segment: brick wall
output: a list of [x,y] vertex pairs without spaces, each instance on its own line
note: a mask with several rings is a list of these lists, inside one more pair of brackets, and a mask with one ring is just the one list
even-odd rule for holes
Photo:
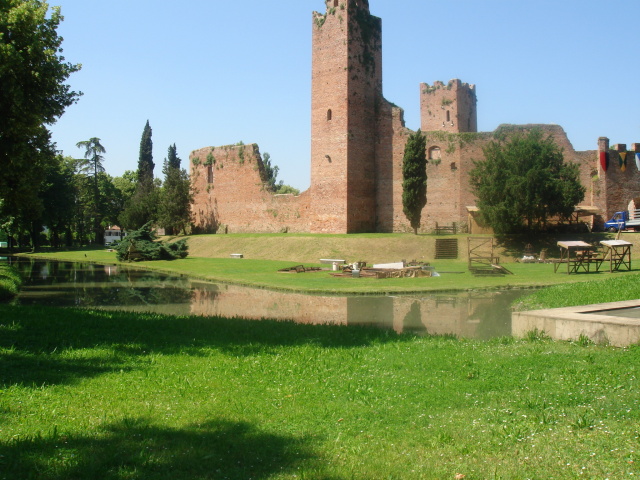
[[193,213],[195,228],[200,232],[236,233],[241,232],[304,232],[309,231],[309,222],[310,197],[307,191],[298,196],[288,195],[275,195],[266,189],[264,181],[264,168],[258,146],[253,144],[239,146],[207,147],[192,152],[190,156],[190,172],[194,197]]
[[376,232],[412,231],[402,210],[402,165],[405,145],[409,135],[413,132],[405,127],[402,109],[383,99],[378,118],[378,128],[376,150],[376,195]]
[[431,86],[425,83],[420,84],[421,130],[426,131],[444,131],[452,133],[469,132],[477,132],[477,105],[475,85],[464,84],[458,79],[452,79],[445,85],[442,81],[437,81]]

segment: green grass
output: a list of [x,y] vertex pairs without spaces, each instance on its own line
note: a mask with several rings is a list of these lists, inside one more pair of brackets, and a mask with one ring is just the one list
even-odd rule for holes
[[[509,288],[537,287],[563,283],[571,283],[610,278],[611,274],[604,272],[569,275],[560,272],[554,273],[552,264],[537,264],[507,263],[503,264],[515,275],[492,277],[475,277],[468,271],[466,261],[454,260],[436,260],[432,262],[437,271],[443,272],[440,277],[433,278],[374,279],[333,277],[327,272],[296,274],[284,274],[276,272],[281,268],[293,266],[296,262],[255,259],[207,258],[189,256],[185,259],[168,261],[137,262],[129,264],[133,267],[154,269],[211,281],[232,283],[241,285],[310,293],[362,294],[407,293],[438,291]],[[38,257],[77,261],[91,261],[101,263],[117,263],[114,252],[108,252],[101,249],[64,252],[38,253]],[[630,272],[619,272],[615,275],[631,275],[636,277],[640,270],[636,268]]]
[[631,300],[640,298],[640,275],[622,275],[616,274],[600,281],[590,281],[578,284],[557,285],[537,291],[523,299],[518,305],[518,310],[531,310],[547,308],[555,308]]
[[499,339],[485,343],[444,337],[411,337],[375,329],[236,320],[0,306],[0,479],[62,480],[67,479],[319,479],[452,479],[461,472],[467,479],[514,479],[633,478],[640,473],[637,455],[640,448],[640,347],[618,349],[581,343],[552,342],[533,334],[527,340]]
[[19,293],[19,289],[22,281],[17,271],[9,265],[0,264],[0,300],[7,300],[13,298]]

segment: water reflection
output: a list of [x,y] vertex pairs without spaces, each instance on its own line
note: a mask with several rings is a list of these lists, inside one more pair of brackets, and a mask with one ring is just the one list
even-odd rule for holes
[[375,325],[401,332],[440,334],[452,334],[462,337],[486,339],[498,336],[511,335],[511,303],[526,292],[518,290],[401,296],[324,296],[281,292],[197,281],[182,277],[112,265],[106,266],[92,264],[18,259],[13,259],[25,281],[22,292],[15,302],[24,305],[74,306],[187,315],[238,317],[260,319],[294,320],[301,323],[324,324]]

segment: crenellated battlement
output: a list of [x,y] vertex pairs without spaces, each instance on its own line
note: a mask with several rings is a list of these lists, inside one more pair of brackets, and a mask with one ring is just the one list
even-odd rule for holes
[[599,137],[598,142],[598,151],[605,152],[612,150],[616,152],[627,152],[640,153],[640,143],[632,143],[629,149],[627,148],[627,144],[623,144],[621,143],[610,146],[610,139],[606,137]]

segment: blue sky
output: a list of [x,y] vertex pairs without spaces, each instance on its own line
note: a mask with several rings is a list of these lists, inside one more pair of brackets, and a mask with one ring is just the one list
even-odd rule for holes
[[[81,157],[83,152],[75,147],[76,142],[98,136],[106,149],[105,168],[113,176],[136,169],[141,132],[148,119],[153,130],[155,172],[158,176],[169,145],[175,143],[185,168],[191,150],[242,142],[259,144],[261,152],[269,152],[273,162],[280,167],[279,179],[300,189],[308,188],[310,173],[310,112],[312,11],[324,11],[324,0],[189,0],[182,2],[163,0],[50,0],[50,5],[60,5],[65,19],[59,28],[67,61],[84,65],[68,82],[85,95],[52,127],[53,139],[65,155]],[[599,136],[608,136],[612,143],[640,143],[640,72],[638,30],[633,24],[640,16],[639,0],[370,0],[371,13],[383,19],[383,78],[385,98],[405,109],[407,128],[419,128],[419,84],[455,78],[477,85],[479,131],[493,131],[499,124],[550,123],[563,126],[576,150],[595,150]]]

